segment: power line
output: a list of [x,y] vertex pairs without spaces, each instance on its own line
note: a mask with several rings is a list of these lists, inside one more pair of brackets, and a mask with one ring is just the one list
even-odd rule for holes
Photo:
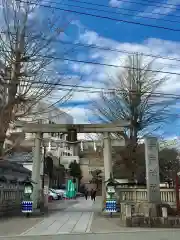
[[[151,57],[153,58],[164,59],[171,61],[175,61],[179,62],[180,60],[179,58],[169,57],[163,56],[161,55],[147,54],[143,52],[139,52],[135,51],[135,52],[125,50],[121,50],[117,48],[102,47],[94,44],[85,44],[80,42],[76,43],[68,41],[59,40],[57,39],[53,39],[52,42],[58,42],[65,45],[71,45],[79,47],[85,47],[95,49],[104,50],[102,51],[116,52],[123,53],[131,55],[138,54],[142,56]],[[7,50],[6,51],[2,50],[1,50],[0,51],[1,52],[12,52]],[[42,37],[41,39],[43,40],[47,40],[48,42],[48,39]],[[0,32],[1,33],[6,34],[6,32]],[[46,57],[48,56],[44,56],[42,57]],[[9,32],[12,34],[14,33]]]
[[[179,10],[178,5],[166,3],[158,3],[150,0],[146,0],[146,3],[132,0],[120,0],[120,2],[124,3],[128,2],[126,3],[131,3],[137,5],[145,6],[148,7],[150,6],[159,7],[167,9],[175,10]],[[85,1],[76,0],[72,0],[73,2],[82,2],[80,3],[95,5],[95,3],[93,3]],[[99,4],[97,5],[100,6],[108,7],[107,5]],[[113,7],[116,8],[120,8],[118,7]],[[71,0],[67,0],[67,1],[71,1]],[[155,4],[152,4],[153,3]]]
[[123,68],[125,69],[136,70],[149,72],[160,73],[174,75],[180,76],[180,73],[174,72],[164,71],[149,69],[145,69],[134,67],[125,66],[119,65],[111,64],[96,62],[81,60],[67,58],[55,57],[50,56],[36,55],[37,56],[45,58],[48,58],[53,59],[66,61],[73,62],[89,64],[94,65],[104,66],[118,68]]
[[[73,90],[71,91],[84,92],[97,93],[101,93],[104,91],[105,95],[106,93],[117,92],[126,92],[126,91],[121,89],[115,88],[105,88],[86,86],[79,86],[70,84],[54,83],[44,83],[43,81],[41,82],[31,82],[32,85],[33,84],[42,84],[42,83],[46,85],[60,86],[62,88],[56,88],[56,90],[66,91]],[[165,96],[172,98],[180,98],[180,95],[175,94],[171,93],[169,93],[155,92],[151,94],[153,95],[159,97],[167,97]],[[140,93],[150,94],[152,93],[148,91],[143,91]],[[136,91],[130,90],[127,91],[136,94]],[[23,82],[27,82],[30,83],[30,81],[26,80],[23,80]],[[5,85],[11,85],[6,83]],[[82,89],[77,89],[80,88]],[[38,86],[37,87],[38,89]],[[90,90],[91,89],[93,90]],[[95,91],[96,90],[98,91]]]
[[[107,8],[118,9],[132,12],[136,12],[141,13],[138,10],[126,8],[120,6],[120,7],[111,6],[109,5],[110,6],[103,4],[95,3],[83,1],[77,0],[66,0],[72,2],[76,2],[85,4],[95,6],[103,7]],[[167,14],[160,13],[146,12],[148,14],[156,15],[165,16],[167,17]],[[176,17],[179,18],[180,16],[180,15],[170,14],[168,14],[168,16]],[[53,2],[56,3],[58,2]]]
[[[180,76],[180,73],[174,72],[165,71],[149,69],[138,68],[136,67],[132,67],[120,65],[111,64],[96,62],[81,60],[66,58],[57,57],[53,56],[39,55],[34,55],[37,57],[48,58],[58,60],[60,60],[72,62],[82,63],[94,65],[104,66],[118,68],[123,68],[125,69],[136,70],[149,72],[160,73],[174,75]],[[177,60],[179,61],[178,58]]]
[[171,28],[158,25],[148,24],[143,23],[139,22],[132,21],[120,19],[100,15],[88,13],[76,11],[74,10],[65,9],[58,7],[47,5],[42,4],[38,3],[30,2],[26,2],[22,0],[16,0],[23,3],[28,3],[28,4],[40,6],[46,8],[54,9],[62,11],[67,12],[73,13],[81,15],[89,16],[97,18],[110,20],[113,21],[126,23],[131,24],[143,26],[155,28],[166,30],[177,32],[180,32],[180,29]]
[[[53,3],[58,5],[62,5],[70,7],[74,7],[82,9],[95,11],[100,12],[110,13],[118,15],[127,16],[132,16],[130,17],[134,16],[134,15],[126,13],[115,12],[101,9],[86,7],[81,6],[77,5],[68,4],[64,3],[60,3],[52,1],[51,2],[47,1],[42,1],[45,3],[50,3],[48,4],[52,3],[53,5]],[[180,21],[174,20],[161,19],[153,17],[147,16],[138,16],[138,18],[152,19],[153,20],[160,21],[169,22],[176,23],[180,23]]]
[[[178,5],[166,3],[157,4],[157,3],[155,4],[155,2],[150,0],[146,0],[146,3],[142,2],[135,1],[129,0],[121,0],[121,2],[126,2],[138,5],[141,5],[149,7],[150,6],[159,7],[167,9],[177,10],[175,9],[179,10],[180,9],[176,6]],[[152,4],[153,2],[154,4]],[[147,3],[149,4],[146,4]]]
[[138,54],[143,56],[155,58],[164,59],[172,61],[180,61],[180,59],[176,58],[168,57],[160,55],[147,54],[142,52],[133,52],[124,50],[120,50],[117,48],[112,48],[97,46],[99,45],[90,44],[76,43],[66,41],[58,40],[53,40],[59,42],[66,45],[72,45],[82,47],[92,48],[101,50],[105,51],[116,52],[130,54],[135,55],[133,54]]
[[[37,57],[48,58],[58,60],[68,61],[71,62],[82,63],[94,65],[104,66],[108,67],[121,68],[133,70],[146,71],[146,72],[159,73],[174,75],[180,76],[180,73],[174,72],[165,71],[149,69],[145,69],[136,67],[132,67],[120,65],[111,64],[96,62],[91,61],[81,60],[66,58],[57,57],[41,55],[36,55],[36,57],[39,56]],[[36,82],[39,83],[41,82]],[[47,83],[42,83],[45,84]]]

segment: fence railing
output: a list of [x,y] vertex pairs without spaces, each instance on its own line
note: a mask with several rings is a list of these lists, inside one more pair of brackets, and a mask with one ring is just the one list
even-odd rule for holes
[[[118,190],[117,188],[118,197],[119,195],[119,200],[122,202],[146,202],[147,200],[147,189],[133,188],[119,188]],[[176,207],[176,194],[175,189],[160,189],[161,197],[161,201],[162,203],[166,203],[170,205],[172,207]],[[179,191],[179,195],[180,197],[180,193]]]
[[12,212],[20,212],[21,207],[21,203],[23,195],[23,187],[21,186],[1,186],[0,189],[0,216],[6,215]]

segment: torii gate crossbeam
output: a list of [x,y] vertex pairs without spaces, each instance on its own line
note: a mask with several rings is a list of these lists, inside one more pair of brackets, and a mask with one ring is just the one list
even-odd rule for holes
[[120,123],[116,124],[108,123],[110,124],[37,124],[31,123],[27,124],[23,127],[23,125],[21,124],[15,125],[18,126],[22,126],[24,132],[29,133],[34,133],[38,132],[47,133],[64,133],[68,132],[69,129],[74,129],[79,133],[97,133],[112,132],[110,133],[119,132],[123,132],[124,128],[129,126],[129,123],[124,121],[120,121]]

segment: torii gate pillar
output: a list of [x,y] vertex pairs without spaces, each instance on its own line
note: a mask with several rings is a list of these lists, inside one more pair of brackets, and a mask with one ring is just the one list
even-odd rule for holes
[[33,191],[32,195],[33,203],[33,209],[35,209],[37,208],[37,204],[40,194],[40,177],[41,159],[41,149],[42,133],[39,133],[39,132],[35,134],[35,143],[33,157],[32,175],[32,181],[36,183],[37,184],[33,184]]
[[103,144],[103,150],[104,166],[104,171],[105,181],[106,181],[110,178],[110,174],[112,174],[112,156],[111,143],[110,134],[107,132],[103,133],[104,138],[103,141],[104,141]]

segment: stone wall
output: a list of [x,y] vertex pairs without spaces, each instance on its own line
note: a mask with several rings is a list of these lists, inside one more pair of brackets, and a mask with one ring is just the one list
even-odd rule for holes
[[162,228],[180,228],[180,218],[176,217],[167,218],[159,217],[150,218],[150,217],[137,216],[137,217],[126,218],[123,222],[121,219],[121,224],[123,223],[124,226],[129,227],[142,227],[146,228],[148,227],[153,228],[151,227]]

